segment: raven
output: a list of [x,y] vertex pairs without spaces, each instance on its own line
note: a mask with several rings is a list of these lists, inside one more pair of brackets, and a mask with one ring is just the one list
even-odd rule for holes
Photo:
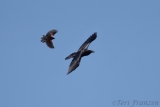
[[54,46],[52,42],[53,39],[56,39],[53,37],[58,31],[54,29],[52,30],[50,30],[45,36],[44,34],[42,38],[41,36],[41,41],[42,43],[46,42],[46,45],[50,48],[54,48]]
[[97,33],[96,32],[92,34],[81,46],[78,50],[78,51],[71,54],[64,59],[66,60],[72,58],[73,58],[69,66],[68,72],[67,75],[76,69],[80,64],[81,59],[83,56],[87,56],[91,54],[91,53],[95,53],[94,52],[93,50],[88,50],[88,48],[91,42],[95,40],[97,37]]

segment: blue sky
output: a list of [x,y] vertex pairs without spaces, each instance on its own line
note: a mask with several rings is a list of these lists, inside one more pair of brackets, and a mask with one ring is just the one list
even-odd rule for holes
[[[159,83],[160,69],[160,0],[90,0],[83,1],[67,0],[29,0],[25,1],[19,0],[1,0],[0,7],[1,19],[0,30],[1,28],[0,37],[0,47],[1,51],[0,58],[0,107],[82,107],[118,107],[118,104],[113,105],[113,102],[118,100],[129,101],[129,105],[120,105],[122,106],[131,107],[134,100],[141,101],[159,101],[159,107],[160,105],[160,87]],[[89,49],[93,50],[96,52],[82,59],[80,65],[77,69],[68,75],[66,76],[71,60],[63,60],[71,53],[77,51],[80,46],[93,32],[97,32],[97,39],[90,44]],[[56,49],[49,49],[45,43],[40,43],[40,38],[52,29],[57,29],[58,33],[54,36],[57,39],[53,40]]]

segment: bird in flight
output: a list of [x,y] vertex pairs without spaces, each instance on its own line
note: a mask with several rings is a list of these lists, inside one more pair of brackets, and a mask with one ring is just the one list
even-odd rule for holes
[[95,40],[97,37],[97,33],[96,32],[92,34],[81,46],[78,50],[77,52],[74,52],[65,58],[65,60],[67,60],[71,58],[73,58],[69,66],[69,68],[67,74],[67,75],[76,69],[80,64],[81,59],[82,57],[90,55],[91,53],[95,53],[94,52],[93,50],[88,50],[88,48],[91,42]]
[[41,36],[41,41],[42,43],[46,42],[46,45],[50,48],[54,48],[54,46],[52,42],[53,39],[56,39],[53,37],[58,31],[54,29],[52,30],[50,30],[45,36],[44,34],[42,38]]

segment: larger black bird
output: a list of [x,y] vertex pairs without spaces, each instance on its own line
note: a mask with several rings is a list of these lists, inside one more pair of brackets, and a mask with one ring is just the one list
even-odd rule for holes
[[97,37],[97,33],[96,32],[92,34],[81,46],[78,50],[78,51],[71,54],[64,59],[66,60],[72,58],[73,58],[71,63],[70,64],[69,69],[67,74],[68,74],[75,70],[80,64],[81,59],[83,56],[87,56],[94,52],[93,50],[88,50],[88,48],[91,42],[95,40]]
[[42,43],[46,42],[47,46],[50,48],[54,48],[54,46],[52,42],[53,39],[56,39],[53,37],[58,31],[54,29],[52,30],[50,30],[45,36],[44,34],[42,38],[41,36],[41,41]]

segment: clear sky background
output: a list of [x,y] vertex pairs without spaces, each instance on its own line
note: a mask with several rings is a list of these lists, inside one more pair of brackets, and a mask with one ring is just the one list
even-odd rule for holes
[[[131,107],[133,101],[159,101],[159,107],[160,105],[160,24],[160,0],[88,0],[84,1],[68,0],[5,0],[1,0],[0,5],[0,20],[1,18],[0,28],[0,107],[119,107],[118,103],[114,104],[114,101],[118,102],[118,100],[128,101],[131,103],[124,107]],[[71,53],[77,51],[83,42],[94,32],[97,32],[97,39],[90,44],[89,49],[93,50],[96,52],[82,59],[80,65],[77,69],[68,75],[66,76],[71,60],[63,60]],[[40,42],[41,37],[47,33],[50,29],[57,29],[58,33],[54,36],[57,39],[53,40],[56,49],[49,49],[45,43]]]

